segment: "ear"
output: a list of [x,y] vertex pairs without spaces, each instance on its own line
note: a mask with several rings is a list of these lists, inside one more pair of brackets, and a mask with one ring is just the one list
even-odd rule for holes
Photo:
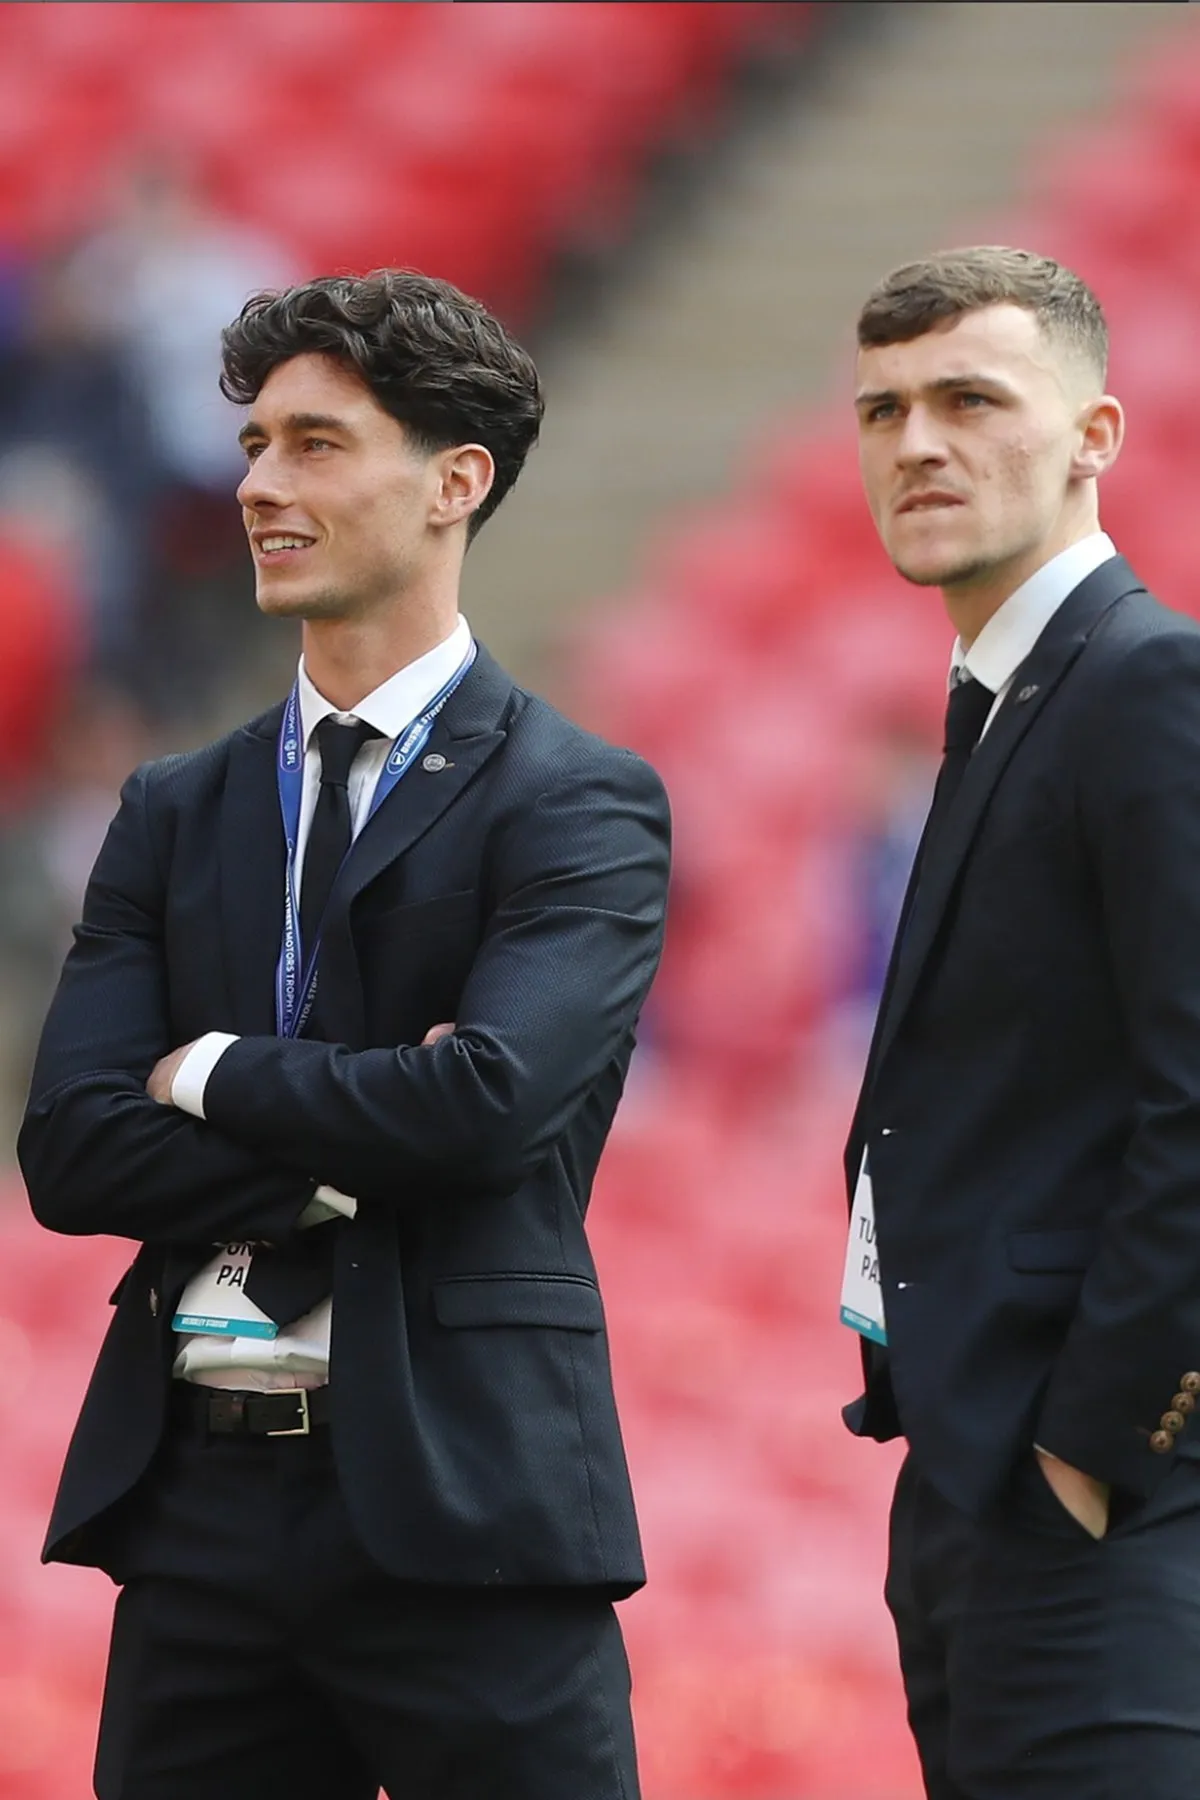
[[465,522],[485,500],[494,482],[495,466],[491,453],[481,444],[469,444],[443,452],[440,458],[439,482],[434,497],[430,523],[437,529],[448,528]]
[[1081,440],[1073,457],[1071,473],[1077,479],[1094,479],[1104,474],[1115,462],[1123,442],[1125,427],[1123,410],[1119,401],[1113,396],[1103,395],[1089,403],[1080,420]]

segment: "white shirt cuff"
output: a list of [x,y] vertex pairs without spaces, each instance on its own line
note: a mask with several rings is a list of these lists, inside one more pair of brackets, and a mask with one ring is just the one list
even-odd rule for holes
[[204,1093],[211,1072],[229,1046],[238,1041],[237,1035],[212,1030],[196,1040],[181,1063],[172,1081],[171,1100],[175,1107],[201,1120],[205,1119]]
[[327,1184],[320,1184],[316,1189],[312,1198],[297,1221],[297,1228],[301,1229],[324,1222],[338,1216],[354,1219],[357,1209],[357,1200],[340,1192]]

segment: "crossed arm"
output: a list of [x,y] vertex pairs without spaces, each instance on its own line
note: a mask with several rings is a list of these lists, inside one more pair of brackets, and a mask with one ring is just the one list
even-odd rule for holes
[[669,864],[669,816],[660,782],[640,760],[614,751],[514,812],[493,847],[493,909],[451,1031],[431,1031],[423,1044],[361,1051],[318,1041],[243,1036],[228,1048],[207,1082],[203,1122],[164,1104],[180,1051],[173,1050],[162,929],[165,895],[150,854],[144,775],[131,779],[89,889],[82,923],[47,1022],[19,1150],[35,1214],[54,1229],[190,1243],[242,1236],[276,1239],[295,1227],[319,1184],[400,1205],[448,1190],[499,1195],[513,1191],[546,1154],[628,1038],[660,955]]
[[[155,1065],[146,1081],[146,1090],[150,1098],[163,1105],[177,1104],[174,1093],[174,1081],[184,1062],[199,1040],[193,1040],[162,1057]],[[431,1028],[422,1040],[422,1047],[428,1047],[454,1032],[454,1022],[441,1022]]]

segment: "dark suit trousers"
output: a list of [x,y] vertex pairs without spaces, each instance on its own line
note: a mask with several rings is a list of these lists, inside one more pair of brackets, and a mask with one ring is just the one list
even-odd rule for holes
[[117,1604],[97,1759],[96,1793],[104,1800],[374,1800],[380,1787],[396,1800],[637,1800],[627,1662],[612,1605],[594,1589],[429,1588],[393,1580],[359,1547],[338,1492],[327,1429],[297,1438],[219,1438],[177,1421],[151,1474],[126,1507],[113,1535],[110,1571],[123,1585]]
[[1149,1503],[1117,1505],[1108,1537],[1094,1541],[1059,1504],[1031,1453],[995,1514],[980,1523],[958,1512],[916,1470],[910,1457],[900,1473],[892,1513],[887,1599],[896,1624],[909,1711],[930,1800],[1197,1800],[1200,1795],[1200,1464],[1181,1460]]

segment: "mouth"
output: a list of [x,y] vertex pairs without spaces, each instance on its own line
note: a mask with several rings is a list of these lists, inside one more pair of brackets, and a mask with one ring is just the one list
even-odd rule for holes
[[898,514],[922,513],[957,508],[965,503],[959,496],[938,492],[909,495],[896,509]]
[[260,566],[273,567],[285,566],[299,559],[313,547],[315,540],[298,533],[254,533],[253,540],[255,558]]

